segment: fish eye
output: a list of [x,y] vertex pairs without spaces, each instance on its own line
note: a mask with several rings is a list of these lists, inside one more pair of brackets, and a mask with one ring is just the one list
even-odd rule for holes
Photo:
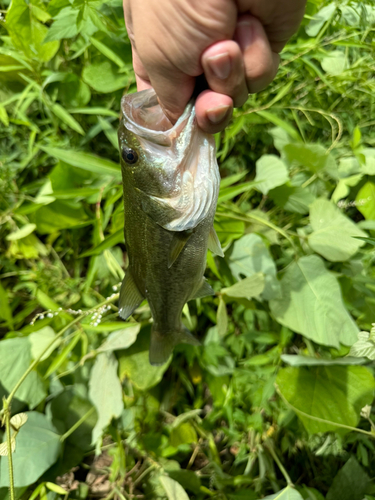
[[126,163],[130,164],[134,164],[135,163],[138,161],[138,155],[136,151],[130,148],[123,148],[122,151],[122,157]]

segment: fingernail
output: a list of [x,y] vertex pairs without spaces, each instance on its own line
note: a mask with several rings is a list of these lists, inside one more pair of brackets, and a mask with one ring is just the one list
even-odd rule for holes
[[224,80],[228,78],[230,74],[232,67],[231,61],[228,51],[208,58],[207,62],[211,70],[217,78]]
[[236,28],[235,37],[238,41],[241,47],[245,48],[252,44],[254,36],[253,35],[254,28],[254,24],[252,20],[247,18],[245,18],[238,21]]
[[211,123],[216,124],[222,122],[228,115],[230,111],[231,107],[226,105],[221,105],[223,106],[219,106],[211,108],[206,111],[207,117]]

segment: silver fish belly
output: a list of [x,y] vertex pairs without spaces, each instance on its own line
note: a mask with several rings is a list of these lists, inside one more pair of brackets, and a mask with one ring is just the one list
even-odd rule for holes
[[158,103],[155,93],[152,89],[124,96],[122,100],[122,119],[119,131],[119,139],[124,195],[125,227],[125,242],[130,262],[120,292],[119,315],[126,320],[144,299],[148,300],[153,319],[150,347],[150,364],[157,365],[165,363],[178,343],[199,344],[198,340],[185,328],[181,321],[182,309],[187,301],[214,293],[203,277],[206,264],[207,247],[219,255],[223,255],[213,224],[219,190],[220,178],[215,153],[215,144],[212,136],[201,131],[197,126],[194,105],[189,103],[183,114],[174,126],[165,117]]

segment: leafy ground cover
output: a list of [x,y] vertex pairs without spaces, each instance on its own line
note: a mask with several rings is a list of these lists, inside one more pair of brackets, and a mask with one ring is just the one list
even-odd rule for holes
[[[215,226],[225,252],[225,259],[208,256],[207,276],[217,295],[188,303],[184,311],[185,324],[202,340],[202,347],[180,345],[167,365],[153,368],[147,363],[151,313],[145,302],[126,324],[117,315],[118,286],[127,264],[123,234],[123,209],[116,133],[121,93],[135,91],[130,50],[119,1],[17,0],[0,1],[0,17],[0,392],[3,399],[3,442],[0,447],[0,499],[106,499],[231,500],[375,500],[373,403],[375,346],[375,124],[374,38],[375,6],[370,2],[309,2],[301,30],[286,47],[277,79],[266,91],[250,97],[224,133],[216,137],[222,180]],[[9,492],[10,481],[14,482],[15,492]]]

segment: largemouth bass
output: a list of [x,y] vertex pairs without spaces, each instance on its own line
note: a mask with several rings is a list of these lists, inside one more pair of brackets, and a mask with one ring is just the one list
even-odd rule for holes
[[146,297],[148,301],[153,319],[149,357],[151,365],[159,365],[167,361],[175,345],[182,343],[199,344],[198,340],[183,326],[181,319],[182,310],[186,302],[192,299],[213,294],[213,290],[205,280],[203,276],[206,265],[206,255],[208,246],[215,254],[223,255],[213,224],[218,195],[220,179],[215,153],[215,144],[212,136],[202,131],[197,127],[194,104],[190,102],[174,127],[167,119],[158,103],[155,92],[151,89],[124,96],[122,100],[122,119],[119,131],[119,140],[124,196],[125,226],[125,241],[129,259],[129,265],[120,291],[119,316],[126,320]]

